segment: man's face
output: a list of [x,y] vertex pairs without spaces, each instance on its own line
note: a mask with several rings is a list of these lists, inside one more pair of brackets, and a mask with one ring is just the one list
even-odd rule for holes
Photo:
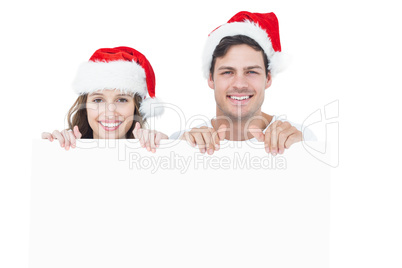
[[262,51],[257,51],[246,44],[232,46],[224,57],[216,58],[214,73],[208,80],[208,84],[210,88],[214,89],[217,108],[216,116],[227,116],[233,119],[247,119],[252,117],[261,113],[261,106],[264,100],[264,95],[265,91],[271,84],[271,78],[269,73],[266,77]]

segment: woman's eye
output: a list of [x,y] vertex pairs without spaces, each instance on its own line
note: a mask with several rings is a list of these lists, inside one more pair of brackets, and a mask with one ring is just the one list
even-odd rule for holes
[[94,99],[93,102],[96,103],[101,103],[102,101],[102,99]]
[[121,98],[116,101],[118,102],[128,102],[128,100],[124,98]]

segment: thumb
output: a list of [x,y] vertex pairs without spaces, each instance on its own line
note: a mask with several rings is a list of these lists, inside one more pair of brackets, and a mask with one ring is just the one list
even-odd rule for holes
[[228,127],[227,126],[222,124],[218,129],[217,131],[219,139],[220,141],[221,139],[221,141],[225,139],[226,133],[226,132],[228,129]]
[[252,125],[253,126],[250,126],[248,130],[253,136],[255,138],[260,142],[262,142],[266,139],[264,139],[265,135],[263,133],[261,129],[256,126]]
[[138,121],[137,123],[136,121],[135,126],[133,130],[133,134],[135,139],[139,139],[140,138],[138,134],[138,130],[140,129],[140,125]]
[[74,135],[77,139],[79,139],[83,136],[82,135],[79,130],[79,128],[76,124],[76,127],[75,125],[73,129]]

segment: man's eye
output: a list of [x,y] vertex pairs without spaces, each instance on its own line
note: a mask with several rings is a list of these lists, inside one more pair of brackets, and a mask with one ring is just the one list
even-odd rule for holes
[[256,74],[258,73],[254,71],[250,71],[247,73],[252,74]]
[[232,72],[230,71],[226,71],[221,74],[232,74]]

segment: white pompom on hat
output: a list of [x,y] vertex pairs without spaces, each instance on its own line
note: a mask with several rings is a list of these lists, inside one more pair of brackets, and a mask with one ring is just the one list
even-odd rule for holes
[[215,49],[220,42],[222,38],[229,36],[242,35],[250,37],[259,44],[267,56],[270,63],[269,66],[269,70],[273,76],[285,69],[288,63],[288,57],[281,52],[281,48],[278,19],[274,13],[253,13],[245,11],[241,11],[232,17],[227,23],[220,26],[210,33],[205,44],[203,55],[203,73],[206,79],[208,78]]
[[163,107],[159,101],[155,96],[155,75],[151,65],[145,56],[133,48],[127,47],[116,47],[114,48],[102,48],[97,50],[91,57],[88,62],[83,63],[79,68],[73,86],[74,91],[79,95],[91,93],[101,90],[120,90],[126,93],[132,93],[137,94],[143,98],[140,108],[140,112],[143,118],[147,118],[161,115],[163,112]]

